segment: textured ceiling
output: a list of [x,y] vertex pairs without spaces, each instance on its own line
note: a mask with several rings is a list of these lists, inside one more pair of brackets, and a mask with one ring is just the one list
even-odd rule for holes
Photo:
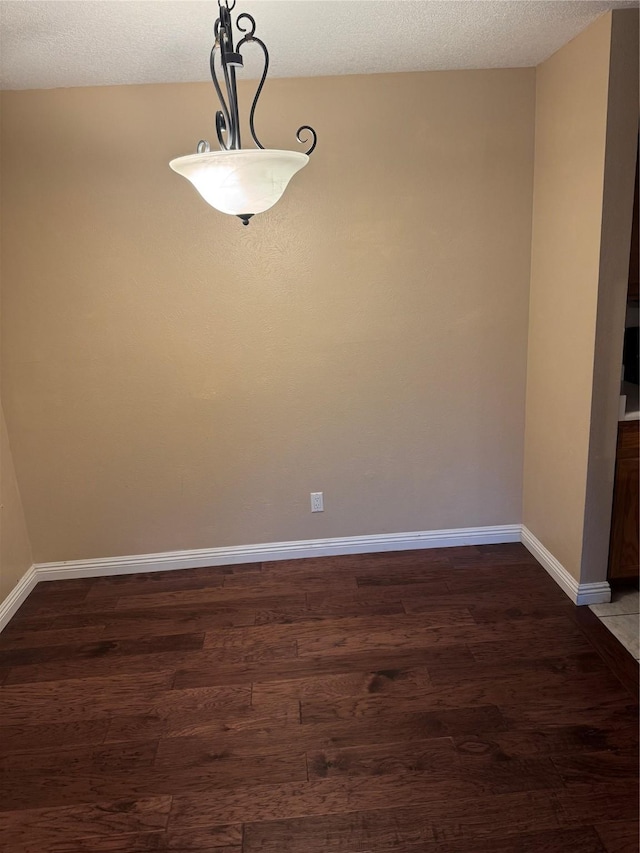
[[[271,53],[271,76],[306,76],[403,71],[528,66],[540,63],[607,9],[638,5],[634,0],[595,3],[590,0],[394,0],[238,0],[236,13],[246,11],[257,17],[257,35],[264,39]],[[208,59],[217,7],[215,0],[86,0],[77,3],[60,0],[1,0],[0,61],[2,88],[12,89],[145,83],[203,81],[208,79]],[[257,62],[248,62],[245,76],[256,76]]]

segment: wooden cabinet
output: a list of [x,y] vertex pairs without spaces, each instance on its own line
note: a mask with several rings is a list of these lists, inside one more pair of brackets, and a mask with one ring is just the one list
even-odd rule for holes
[[639,573],[639,488],[640,468],[639,445],[639,421],[624,421],[619,424],[611,534],[608,575],[610,579],[635,578]]
[[636,301],[640,299],[640,241],[639,190],[639,168],[640,156],[636,166],[633,217],[630,259],[628,293],[628,300]]

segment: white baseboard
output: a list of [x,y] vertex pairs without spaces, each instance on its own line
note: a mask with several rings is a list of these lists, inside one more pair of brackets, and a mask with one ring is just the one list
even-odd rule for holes
[[0,631],[2,631],[36,585],[38,581],[37,573],[34,566],[31,566],[18,582],[6,598],[0,604]]
[[86,577],[109,576],[142,572],[167,571],[191,568],[316,557],[472,545],[512,543],[521,541],[549,573],[575,604],[608,603],[611,595],[609,583],[579,584],[558,561],[526,527],[514,524],[508,525],[334,538],[191,550],[96,559],[40,563],[31,567],[0,606],[0,631],[4,628],[38,582]]
[[292,559],[429,548],[516,542],[520,540],[520,524],[498,526],[332,538],[201,549],[109,558],[45,563],[35,564],[38,581],[125,574],[140,572],[166,571],[179,569]]
[[583,605],[607,603],[611,600],[611,590],[608,582],[586,583],[580,584],[540,541],[535,537],[527,527],[523,525],[521,533],[521,541],[556,582],[576,605]]

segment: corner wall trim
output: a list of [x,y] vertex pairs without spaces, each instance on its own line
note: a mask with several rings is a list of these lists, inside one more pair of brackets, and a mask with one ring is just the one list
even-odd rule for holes
[[0,632],[5,627],[36,585],[38,581],[37,573],[33,564],[22,577],[6,598],[0,604]]
[[584,583],[580,584],[527,527],[522,524],[521,533],[521,541],[525,546],[576,605],[583,605],[607,603],[611,600],[611,590],[608,582]]
[[180,551],[99,559],[41,563],[35,565],[37,580],[41,581],[159,571],[293,559],[391,551],[485,544],[497,544],[520,541],[520,524],[348,537],[270,543]]

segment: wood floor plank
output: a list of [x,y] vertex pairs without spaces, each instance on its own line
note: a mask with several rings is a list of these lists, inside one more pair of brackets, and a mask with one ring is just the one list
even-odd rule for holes
[[[64,723],[52,722],[43,722],[39,724],[19,723],[12,725],[0,726],[0,756],[5,756],[14,753],[36,751],[46,749],[50,750],[76,746],[101,744],[106,738],[109,722],[106,718],[101,719],[82,719]],[[27,709],[25,707],[25,718],[29,718]]]
[[430,772],[448,772],[455,766],[461,767],[460,758],[451,739],[446,737],[420,741],[389,743],[381,745],[349,747],[340,749],[326,749],[307,753],[309,780],[346,776],[391,775],[401,775]]
[[572,618],[579,626],[587,638],[618,679],[625,687],[633,698],[637,700],[640,684],[640,669],[637,662],[631,654],[606,627],[588,607],[575,608],[572,614]]
[[605,782],[610,779],[637,779],[639,771],[638,756],[633,754],[616,754],[608,751],[604,752],[595,751],[590,753],[557,756],[552,759],[566,786]]
[[474,621],[480,624],[488,622],[492,623],[524,619],[530,620],[543,619],[553,616],[570,615],[574,606],[568,599],[564,602],[535,601],[531,602],[527,601],[515,603],[515,595],[513,604],[507,603],[496,605],[480,607],[476,605],[470,605],[469,610]]
[[111,802],[97,802],[85,805],[0,812],[0,837],[12,853],[41,853],[55,842],[65,842],[68,837],[105,836],[165,829],[171,804],[171,797],[156,797],[136,801],[126,800]]
[[[10,638],[15,634],[21,634],[27,631],[44,631],[52,628],[54,616],[31,616],[22,613],[22,605],[12,617],[8,624],[5,625],[0,634],[0,644]],[[80,627],[80,625],[73,623],[71,628]]]
[[[506,806],[503,816],[508,815],[509,826],[502,824],[502,829],[496,832],[497,824],[492,820],[487,821],[488,816],[484,811],[485,804],[479,808],[475,808],[475,804],[471,804],[467,813],[464,803],[461,809],[450,803],[444,814],[438,816],[435,833],[437,838],[450,839],[461,837],[475,838],[482,836],[513,833],[517,835],[518,846],[523,833],[532,833],[536,830],[543,829],[555,824],[557,820],[555,801],[553,795],[546,795],[543,791],[528,790],[520,794],[505,794],[486,800],[486,808],[491,812],[502,804]],[[540,821],[538,820],[536,810],[541,805]]]
[[[203,632],[199,633],[176,634],[131,640],[118,640],[104,639],[94,642],[57,645],[46,643],[40,646],[9,649],[0,649],[0,666],[16,667],[40,666],[45,673],[51,671],[41,665],[62,661],[70,661],[87,660],[93,663],[97,659],[119,657],[129,655],[142,655],[160,653],[167,651],[189,651],[198,650],[203,647],[205,636]],[[56,680],[55,667],[50,667],[54,674],[50,680]],[[8,683],[16,683],[10,678]]]
[[246,711],[209,716],[197,715],[172,717],[166,723],[162,734],[167,737],[200,737],[241,735],[246,742],[250,743],[252,738],[264,731],[270,733],[275,729],[282,730],[292,727],[298,727],[300,718],[299,705],[284,704],[264,712],[259,709],[251,708]]
[[[449,609],[434,611],[426,616],[409,616],[405,614],[345,617],[340,619],[315,620],[285,624],[260,625],[253,627],[211,631],[206,634],[203,648],[249,648],[296,642],[299,649],[305,649],[305,656],[316,654],[315,646],[324,642],[339,653],[365,651],[372,647],[379,648],[386,646],[396,649],[404,647],[416,648],[420,646],[421,632],[442,627],[451,627],[452,631],[459,632],[467,625],[471,631],[484,631],[477,627],[468,612]],[[363,637],[377,637],[375,646],[362,640]],[[437,645],[447,645],[438,638]]]
[[105,836],[97,835],[80,838],[72,838],[67,841],[56,841],[40,848],[41,853],[145,853],[150,850],[165,850],[165,831],[156,832],[139,832]]
[[[407,713],[391,712],[373,719],[335,720],[323,723],[300,724],[298,714],[288,714],[286,707],[283,712],[272,709],[266,714],[246,715],[244,719],[237,716],[223,720],[205,720],[181,729],[178,722],[170,736],[180,739],[193,738],[201,742],[205,739],[215,744],[215,749],[227,749],[235,754],[250,755],[260,751],[288,749],[311,752],[321,750],[404,742],[408,743],[453,735],[443,731],[443,726],[458,723],[460,738],[470,734],[470,729],[481,720],[489,731],[501,731],[506,726],[499,712],[480,709],[475,716],[451,716],[422,712]],[[184,749],[192,748],[185,744]]]
[[196,753],[184,751],[176,740],[169,739],[161,743],[150,780],[156,777],[166,778],[173,793],[180,793],[185,790],[221,788],[227,789],[242,784],[248,777],[257,784],[264,782],[277,782],[307,781],[306,755],[286,749],[279,752],[254,752],[249,756],[236,755],[223,748],[219,750],[211,748]]
[[[462,684],[451,687],[421,687],[409,688],[402,699],[402,710],[428,710],[486,706],[509,706],[514,719],[522,708],[527,709],[527,703],[538,703],[535,710],[540,712],[546,708],[548,714],[555,712],[562,714],[568,697],[573,697],[587,713],[593,704],[593,691],[603,682],[586,674],[578,684],[578,677],[568,678],[550,674],[544,679],[539,676],[533,679],[525,673],[495,682],[487,681]],[[306,722],[315,722],[364,717],[374,718],[389,711],[398,700],[392,695],[381,691],[373,694],[332,698],[306,698],[301,701],[301,719]],[[621,700],[627,699],[621,690],[618,695]]]
[[[160,572],[140,573],[101,578],[96,579],[87,595],[87,600],[117,598],[124,594],[133,596],[155,592],[162,592],[222,587],[226,576],[220,567],[207,569]],[[258,563],[253,571],[259,574],[260,570]]]
[[174,683],[174,687],[191,687],[221,684],[245,683],[249,681],[281,681],[304,678],[324,674],[336,674],[354,671],[364,672],[389,671],[399,668],[426,667],[437,664],[446,665],[446,661],[454,661],[460,658],[465,661],[473,660],[469,651],[463,644],[454,647],[440,646],[433,648],[404,648],[395,650],[391,648],[339,653],[329,656],[316,655],[303,658],[283,658],[260,662],[247,661],[222,663],[216,659],[215,651],[198,653],[190,656],[177,672]]
[[365,849],[369,853],[387,853],[400,850],[404,853],[604,853],[604,848],[594,828],[546,831],[498,837],[492,834],[488,839],[480,836],[443,842],[434,839],[436,828],[427,821],[416,822],[412,814],[383,812],[376,814],[368,813],[326,818],[314,818],[250,824],[246,827],[244,853],[281,853],[284,849],[291,853],[325,853],[330,850],[339,853],[354,853]]
[[105,837],[101,836],[93,836],[69,839],[46,844],[40,848],[41,853],[147,853],[147,851],[164,851],[166,847],[166,833],[162,831],[136,833],[114,834]]
[[284,698],[274,707],[262,710],[251,705],[251,686],[246,683],[224,686],[156,690],[129,698],[120,706],[112,706],[105,742],[158,737],[177,737],[197,734],[202,727],[206,733],[250,731],[263,725],[267,721],[271,724],[283,725],[289,721],[299,722],[299,702]]
[[118,742],[141,739],[157,739],[167,733],[167,720],[156,712],[151,711],[150,713],[131,714],[121,713],[109,716],[105,721],[107,725],[107,731],[104,743]]
[[395,649],[492,643],[501,642],[508,646],[515,643],[525,643],[534,635],[550,641],[556,637],[558,630],[574,634],[581,642],[580,651],[589,648],[571,621],[563,617],[552,617],[541,620],[526,620],[504,623],[475,624],[468,611],[461,611],[458,621],[438,624],[444,620],[436,615],[437,610],[434,615],[430,613],[400,617],[380,617],[377,627],[352,627],[342,624],[347,620],[339,620],[332,632],[316,632],[314,636],[298,638],[298,650],[301,657],[316,655],[329,655],[391,647]]
[[605,853],[637,853],[640,848],[640,826],[638,821],[612,821],[597,824],[595,828],[604,846]]
[[[121,709],[124,713],[111,712],[105,742],[146,739],[188,733],[205,721],[210,728],[214,722],[218,729],[222,729],[230,719],[234,721],[243,720],[254,712],[251,706],[251,686],[234,685],[200,688],[189,688],[177,690],[161,690],[148,695],[133,697]],[[296,719],[299,712],[296,707]]]
[[355,671],[327,675],[323,674],[305,678],[282,681],[254,682],[252,696],[253,706],[258,708],[286,698],[296,701],[329,702],[335,699],[383,694],[403,698],[417,691],[424,691],[432,688],[428,667],[414,667],[412,668],[385,669],[362,673]]
[[[419,598],[423,600],[430,600],[436,597],[441,598],[450,591],[444,577],[447,571],[443,571],[440,578],[431,576],[425,574],[421,580],[416,579],[412,584],[398,583],[391,583],[391,577],[389,583],[384,585],[366,584],[357,587],[358,593],[372,602],[381,602],[401,599],[403,603],[412,598]],[[333,595],[338,594],[342,591],[336,587],[319,592]],[[443,606],[452,606],[450,602]],[[311,591],[307,595],[312,596]]]
[[[480,662],[471,656],[471,660],[460,659],[451,662],[433,663],[428,670],[433,684],[440,687],[453,686],[463,683],[481,683],[487,681],[493,682],[529,674],[534,679],[538,673],[542,679],[554,674],[560,677],[583,673],[593,673],[595,678],[599,675],[608,686],[613,684],[610,671],[606,668],[597,654],[590,649],[560,656],[513,658],[506,656],[505,660],[498,661],[494,658]],[[478,645],[474,645],[473,649],[476,653]]]
[[[254,625],[256,617],[256,607],[237,608],[230,606],[217,607],[209,605],[201,608],[191,606],[186,608],[129,610],[121,611],[101,611],[80,615],[61,616],[53,620],[52,630],[73,630],[67,626],[82,623],[87,627],[103,626],[104,638],[120,640],[160,635],[196,633],[222,628],[245,627]],[[297,596],[297,600],[302,600],[304,607],[304,597]]]
[[0,692],[0,718],[5,725],[22,725],[27,718],[34,724],[45,723],[52,719],[61,722],[102,719],[110,714],[126,711],[129,707],[151,702],[161,693],[169,689],[174,676],[174,670],[158,670],[142,674],[79,678],[66,681],[45,681],[4,686]]
[[[558,643],[556,638],[549,634],[542,636],[537,635],[531,623],[529,636],[515,637],[508,643],[501,640],[489,640],[474,642],[471,647],[474,659],[479,663],[492,663],[499,659],[505,662],[557,657]],[[576,632],[568,632],[563,638],[562,650],[564,655],[569,656],[584,654],[592,651],[592,647],[583,635]]]
[[353,573],[340,570],[333,570],[329,567],[321,568],[314,570],[305,566],[298,566],[288,571],[283,571],[281,566],[278,570],[269,570],[269,563],[258,577],[249,575],[238,575],[225,578],[224,587],[230,590],[235,589],[241,592],[244,589],[251,591],[258,590],[267,593],[272,589],[279,590],[286,584],[289,589],[295,588],[302,591],[323,589],[336,585],[340,588],[356,590],[356,583]]
[[[504,612],[505,618],[511,619],[510,611],[520,611],[523,615],[516,618],[527,618],[526,609],[534,611],[529,618],[538,618],[567,613],[567,601],[571,609],[571,601],[558,599],[557,590],[549,589],[527,588],[525,602],[521,588],[504,588],[487,584],[492,590],[491,599],[476,590],[468,592],[460,589],[452,582],[446,591],[441,584],[436,585],[432,591],[425,594],[416,584],[411,587],[394,587],[394,593],[401,598],[407,613],[420,613],[444,607],[467,608],[472,612],[482,610],[495,613]],[[479,621],[495,621],[489,619]]]
[[34,777],[59,770],[76,770],[80,771],[95,769],[105,773],[125,767],[132,772],[143,767],[153,766],[158,746],[158,740],[99,745],[87,745],[79,747],[67,747],[57,750],[46,750],[12,753],[2,758],[0,766],[5,776],[0,781],[0,785],[12,785],[11,775],[19,774],[22,779],[27,773]]
[[[171,651],[124,655],[105,655],[91,659],[66,659],[47,664],[36,664],[10,668],[6,681],[7,685],[70,680],[80,680],[87,677],[109,678],[119,674],[140,675],[158,670],[170,670],[177,671],[188,667],[201,668],[213,677],[213,684],[221,682],[215,676],[219,668],[228,665],[230,669],[240,672],[236,665],[256,665],[271,661],[295,660],[297,653],[297,644],[294,638],[285,641],[242,643],[230,638],[203,651],[196,649],[189,651]],[[241,674],[241,681],[246,682],[247,678]],[[135,651],[135,640],[130,647]]]
[[253,786],[227,793],[186,795],[174,797],[169,822],[170,829],[220,823],[223,815],[244,819],[247,833],[251,824],[324,816],[329,827],[339,820],[349,821],[360,813],[370,834],[373,826],[377,836],[385,832],[385,826],[390,826],[397,846],[429,838],[443,840],[487,836],[498,826],[505,830],[505,815],[509,816],[508,830],[512,835],[559,828],[557,791],[534,791],[523,793],[463,798],[455,795],[455,785],[447,791],[422,776],[390,777],[314,781],[301,784],[270,786]]
[[[256,783],[275,783],[306,782],[307,774],[305,754],[290,752],[254,754],[246,757],[210,750],[195,754],[165,752],[155,761],[156,744],[118,744],[104,747],[102,754],[76,754],[55,766],[40,759],[36,766],[7,768],[0,779],[0,812],[20,809],[53,807],[71,804],[78,805],[103,800],[130,798],[135,799],[199,792],[225,791],[250,778]],[[22,785],[16,788],[11,776],[20,773]]]
[[[332,584],[317,578],[302,583],[293,589],[290,581],[259,582],[242,587],[224,586],[218,589],[205,589],[151,593],[146,595],[127,596],[123,594],[121,598],[116,599],[115,606],[116,610],[170,607],[185,607],[195,605],[201,606],[207,603],[222,605],[241,601],[245,602],[263,599],[271,599],[284,595],[289,595],[293,592],[325,592],[332,588]],[[342,581],[335,581],[333,586],[335,592],[343,591],[345,585]],[[352,588],[356,590],[355,579]]]
[[193,849],[198,849],[202,853],[241,853],[242,849],[240,846],[209,847],[205,848],[188,848],[177,846],[178,847],[166,848],[173,853],[192,853]]
[[[421,565],[416,565],[409,567],[391,567],[384,572],[357,572],[356,577],[358,587],[396,586],[401,585],[405,586],[422,585],[430,579],[432,582],[442,584],[444,580],[432,574],[427,577]],[[446,576],[446,572],[452,568],[449,560],[443,560],[437,567]]]
[[426,578],[433,571],[439,576],[443,566],[451,566],[451,549],[436,549],[412,551],[399,551],[368,554],[340,555],[328,557],[314,557],[292,560],[275,561],[263,563],[263,570],[265,574],[295,579],[298,572],[316,573],[321,572],[342,577],[350,575],[361,575],[379,572],[385,574],[394,569],[401,570],[418,566]]
[[0,636],[0,655],[9,650],[35,648],[47,648],[53,646],[62,646],[77,645],[94,642],[102,639],[105,633],[105,624],[96,620],[93,624],[84,626],[58,629],[50,628],[46,630],[38,631],[28,628],[21,632],[15,631],[9,633],[3,632]]
[[481,839],[474,838],[466,841],[455,841],[419,847],[410,846],[403,849],[403,853],[604,853],[600,839],[591,827],[580,829],[549,832],[519,834],[514,837]]
[[594,825],[609,821],[613,814],[614,804],[616,820],[638,822],[639,814],[639,786],[638,779],[622,779],[609,779],[603,783],[587,784],[568,788],[562,791],[554,792],[560,809],[558,813],[559,821],[563,826]]
[[364,595],[351,591],[351,593],[328,595],[321,593],[308,593],[301,602],[292,603],[284,596],[278,606],[260,606],[257,610],[255,625],[280,624],[309,621],[317,621],[330,618],[346,618],[360,616],[384,616],[405,614],[404,606],[400,600],[371,600]]
[[194,829],[185,829],[175,832],[169,831],[167,835],[167,849],[173,853],[180,851],[200,851],[204,853],[215,849],[219,853],[241,848],[243,839],[243,829],[241,825],[219,825],[198,827]]
[[319,815],[336,815],[365,811],[383,812],[401,809],[405,818],[410,807],[414,817],[427,815],[432,826],[437,823],[441,839],[463,835],[460,829],[464,824],[485,826],[499,815],[509,814],[514,833],[558,827],[557,805],[553,798],[558,792],[532,792],[485,797],[461,793],[478,790],[474,782],[433,782],[424,775],[409,775],[400,777],[386,776],[335,780],[331,779],[269,786],[256,785],[234,791],[187,795],[174,797],[169,825],[173,829],[242,820],[246,823]]
[[463,624],[446,627],[436,627],[429,625],[415,627],[404,622],[399,625],[383,626],[371,629],[345,630],[338,624],[332,632],[316,632],[311,636],[302,637],[298,641],[298,652],[300,657],[341,656],[345,654],[363,652],[378,652],[393,649],[411,649],[445,647],[467,644],[474,637],[473,630]]
[[133,680],[138,676],[143,676],[147,673],[155,671],[174,672],[180,666],[191,660],[191,653],[171,651],[160,653],[143,655],[115,656],[106,655],[92,660],[82,659],[65,659],[46,664],[34,664],[10,668],[5,683],[7,687],[35,685],[39,683],[62,683],[66,681],[80,682],[88,678],[109,680],[120,676],[129,677]]
[[428,850],[427,844],[435,841],[434,827],[422,809],[420,813],[410,809],[400,810],[391,809],[380,811],[368,811],[278,819],[246,823],[244,838],[244,853],[280,853],[285,850],[289,853],[352,853],[356,851],[367,851],[373,853],[380,851],[405,850],[407,845],[419,843],[424,850]]
[[[210,601],[188,604],[183,607],[175,607],[171,609],[148,607],[143,607],[117,610],[113,609],[102,610],[98,601],[93,611],[84,613],[61,614],[51,620],[50,627],[57,629],[86,625],[103,624],[110,631],[116,632],[134,622],[143,622],[143,632],[150,631],[158,633],[153,627],[157,625],[160,633],[184,633],[188,631],[167,631],[165,627],[179,625],[191,619],[212,619],[212,627],[232,627],[236,625],[252,625],[255,617],[256,600],[241,599],[233,602],[216,604]],[[291,597],[294,601],[305,603],[304,595],[299,594]],[[282,599],[267,599],[267,603],[279,605]],[[247,621],[243,623],[235,621],[244,617]],[[257,600],[262,605],[263,599]]]
[[448,739],[435,739],[428,741],[319,751],[308,755],[309,779],[342,777],[420,774],[428,776],[431,782],[459,779],[476,784],[476,790],[485,793],[506,793],[563,787],[563,778],[551,760],[546,758],[518,759],[503,757],[497,761],[493,755],[480,759],[457,754]]
[[[495,689],[487,689],[464,685],[455,695],[451,696],[451,691],[440,693],[434,690],[417,691],[405,697],[400,709],[404,711],[418,711],[423,710],[435,719],[438,715],[443,721],[460,718],[460,720],[473,719],[475,723],[481,726],[484,716],[490,717],[499,713],[495,704],[490,702],[490,697],[496,695]],[[338,698],[331,701],[310,699],[302,701],[300,707],[301,720],[308,723],[331,722],[337,720],[376,719],[398,710],[398,701],[396,697],[378,693],[370,696]]]
[[569,725],[588,726],[621,726],[638,724],[638,705],[630,701],[627,693],[621,688],[617,691],[604,694],[602,699],[596,695],[583,683],[572,697],[572,703],[569,707],[565,698],[563,702],[561,697],[557,697],[558,701],[549,700],[545,702],[533,703],[529,701],[505,702],[500,707],[507,720],[509,727],[518,728],[535,725],[548,725],[553,724],[563,726]]
[[40,595],[50,595],[54,593],[61,593],[64,600],[68,600],[79,593],[88,592],[96,581],[96,578],[90,577],[77,577],[75,578],[52,580],[46,580],[39,582],[30,595],[36,597]]
[[519,757],[585,755],[594,752],[611,751],[625,755],[633,754],[638,738],[637,724],[631,723],[624,725],[602,723],[598,725],[558,725],[551,722],[534,727],[515,728],[487,733],[475,733],[469,736],[462,736],[454,739],[456,748],[462,753],[469,756],[482,756],[490,754],[501,760],[507,757]]
[[[44,594],[34,595],[40,586],[46,587],[49,582],[35,586],[35,590],[21,607],[18,613],[21,622],[24,618],[29,620],[36,619],[40,620],[53,619],[62,615],[79,615],[96,610],[96,601],[86,601],[86,594],[71,596],[67,596],[63,594],[49,595]],[[109,610],[114,607],[117,599],[103,602],[100,607],[101,610]]]
[[92,581],[88,579],[80,582],[72,580],[69,584],[60,582],[50,582],[38,583],[34,588],[20,608],[22,614],[37,615],[37,611],[44,606],[62,611],[70,607],[81,604],[85,600],[90,588]]

